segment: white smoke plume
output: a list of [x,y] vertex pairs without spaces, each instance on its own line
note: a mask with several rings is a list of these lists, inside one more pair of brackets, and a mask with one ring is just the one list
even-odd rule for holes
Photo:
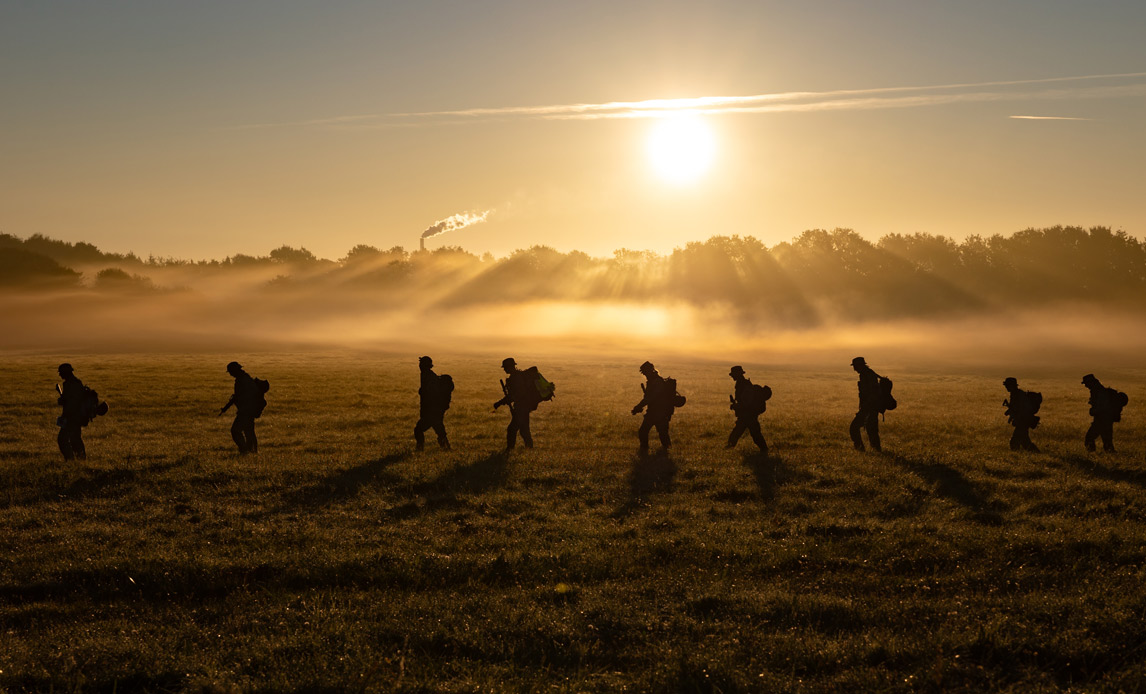
[[488,210],[480,213],[467,213],[456,214],[435,223],[429,227],[422,233],[421,238],[425,239],[450,231],[463,228],[478,223],[485,221],[492,210]]

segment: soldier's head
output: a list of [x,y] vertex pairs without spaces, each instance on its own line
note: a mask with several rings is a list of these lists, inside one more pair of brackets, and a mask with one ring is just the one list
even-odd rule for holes
[[730,368],[729,376],[735,380],[739,380],[744,377],[745,371],[742,366],[737,365]]
[[647,361],[640,365],[639,370],[643,375],[648,376],[657,373],[654,366],[651,362]]
[[1083,377],[1081,383],[1088,388],[1093,388],[1099,386],[1100,384],[1097,378],[1092,374],[1088,374]]
[[1002,382],[1006,390],[1011,391],[1018,389],[1018,383],[1016,378],[1012,377],[1008,377]]
[[430,356],[423,356],[419,358],[419,368],[422,370],[428,370],[433,368],[433,362]]
[[512,373],[516,368],[516,361],[512,358],[507,358],[502,361],[501,365],[504,371],[508,374]]
[[227,373],[233,376],[233,377],[237,377],[242,371],[242,366],[237,362],[233,361],[227,364],[226,369]]
[[865,357],[856,357],[852,360],[851,364],[854,370],[858,372],[868,367],[864,358]]
[[69,363],[64,363],[59,365],[58,370],[60,377],[64,378],[68,378],[72,376],[74,371],[72,365]]

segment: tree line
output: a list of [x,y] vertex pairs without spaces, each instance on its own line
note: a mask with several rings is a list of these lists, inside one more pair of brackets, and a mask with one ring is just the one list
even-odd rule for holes
[[[358,245],[337,261],[319,258],[305,248],[279,247],[265,256],[233,255],[222,260],[194,261],[105,253],[89,243],[72,244],[35,235],[26,239],[0,233],[0,276],[5,287],[157,288],[166,270],[179,269],[190,284],[247,270],[261,270],[269,275],[258,291],[329,297],[366,294],[381,304],[404,303],[416,296],[448,309],[480,304],[538,301],[616,301],[726,307],[745,320],[811,327],[827,319],[852,321],[959,316],[1001,309],[1044,306],[1069,302],[1140,308],[1146,297],[1146,242],[1105,227],[1056,226],[987,237],[973,235],[961,241],[933,234],[889,234],[873,242],[848,229],[806,231],[792,240],[769,247],[751,236],[717,236],[680,247],[668,254],[621,249],[604,258],[537,245],[498,259],[448,247],[423,252]],[[88,284],[78,268],[95,275]]]

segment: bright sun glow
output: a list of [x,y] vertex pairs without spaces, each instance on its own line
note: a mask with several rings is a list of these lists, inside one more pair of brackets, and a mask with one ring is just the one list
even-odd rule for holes
[[715,140],[710,128],[700,117],[690,114],[680,114],[660,119],[655,125],[648,139],[647,146],[651,163],[657,174],[670,182],[681,184],[693,182],[708,170],[715,155]]

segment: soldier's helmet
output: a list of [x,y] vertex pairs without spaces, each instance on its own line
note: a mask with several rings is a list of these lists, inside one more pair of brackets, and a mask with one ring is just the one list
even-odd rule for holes
[[226,369],[228,374],[235,375],[241,371],[242,367],[238,362],[233,361],[227,364]]
[[1002,382],[1005,387],[1013,386],[1017,387],[1018,383],[1016,378],[1012,377],[1008,377]]
[[69,363],[64,363],[59,365],[58,370],[59,374],[69,374],[74,372],[73,366]]
[[640,365],[639,370],[642,374],[654,372],[655,368],[653,364],[648,361],[646,361]]
[[859,366],[866,366],[866,362],[864,357],[855,357],[851,362],[852,367]]
[[501,365],[503,369],[506,368],[512,368],[516,366],[516,361],[512,358],[507,358],[502,361]]
[[738,375],[744,375],[745,371],[742,366],[736,365],[731,367],[729,374],[730,376],[734,377]]
[[1081,381],[1083,385],[1090,385],[1099,381],[1093,374],[1088,374],[1083,377]]
[[433,363],[432,358],[428,356],[423,356],[419,358],[419,366],[426,368],[433,368]]

